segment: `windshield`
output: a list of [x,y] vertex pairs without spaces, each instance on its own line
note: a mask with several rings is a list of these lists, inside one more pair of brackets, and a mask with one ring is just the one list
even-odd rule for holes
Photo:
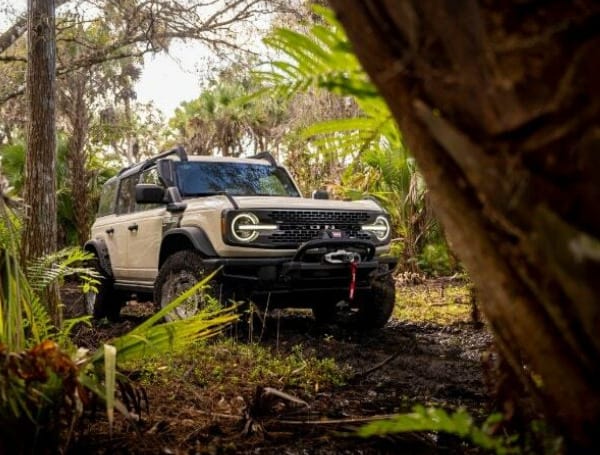
[[245,196],[287,196],[296,197],[300,196],[289,176],[284,169],[267,165],[225,162],[188,162],[179,162],[176,168],[177,182],[180,191],[183,197],[207,195],[225,192],[232,195]]

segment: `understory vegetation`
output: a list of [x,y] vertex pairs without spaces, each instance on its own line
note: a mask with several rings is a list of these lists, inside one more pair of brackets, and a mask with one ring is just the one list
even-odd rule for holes
[[[404,327],[413,327],[418,338],[439,331],[448,333],[448,339],[440,343],[442,362],[452,363],[453,352],[465,350],[464,356],[482,355],[483,351],[466,352],[474,346],[487,350],[488,342],[483,328],[471,319],[471,290],[468,281],[453,279],[448,281],[428,280],[413,284],[405,283],[398,289],[400,300],[393,326],[382,335],[360,333],[340,327],[315,325],[309,312],[298,310],[278,312],[264,318],[249,331],[247,320],[212,340],[198,342],[173,355],[150,354],[143,359],[125,363],[122,370],[135,387],[144,391],[136,408],[139,412],[138,430],[143,439],[130,435],[131,423],[119,416],[112,439],[104,417],[90,423],[87,432],[80,434],[73,447],[127,449],[133,444],[142,453],[157,447],[172,451],[196,449],[201,454],[216,450],[228,453],[245,453],[263,445],[269,454],[281,449],[294,437],[299,451],[304,447],[344,450],[348,447],[387,451],[386,442],[414,438],[424,448],[431,445],[456,450],[458,446],[476,453],[480,450],[514,454],[516,439],[505,432],[502,414],[490,412],[488,401],[469,400],[468,395],[435,398],[436,378],[432,386],[416,378],[399,393],[385,389],[423,362],[422,367],[448,369],[448,363],[432,367],[424,361],[431,353],[416,354],[412,339],[404,334]],[[75,336],[88,339],[93,329],[100,338],[114,332],[115,327],[86,328]],[[481,370],[462,372],[479,388]],[[471,341],[460,340],[462,331],[472,326]],[[406,345],[393,355],[395,345],[391,339]],[[127,312],[131,317],[143,310],[138,307]],[[457,388],[466,379],[455,377]],[[441,446],[434,441],[451,438]],[[487,393],[475,388],[470,393]]]
[[89,293],[98,283],[98,275],[84,266],[90,255],[77,248],[66,249],[24,265],[19,256],[22,227],[21,214],[7,206],[3,196],[0,200],[0,441],[0,452],[33,453],[46,449],[53,451],[68,447],[75,426],[91,403],[98,399],[104,402],[109,426],[113,424],[115,409],[130,419],[130,412],[121,400],[127,400],[127,393],[116,396],[117,386],[126,387],[128,382],[118,369],[121,363],[144,357],[149,351],[159,354],[173,353],[198,340],[212,337],[237,318],[230,308],[211,313],[201,313],[185,321],[159,323],[166,314],[199,289],[200,283],[176,299],[172,303],[127,333],[96,346],[92,351],[79,348],[71,339],[71,331],[79,325],[91,325],[90,316],[81,316],[63,321],[59,327],[51,319],[43,302],[53,288],[64,285],[65,277],[76,276]]

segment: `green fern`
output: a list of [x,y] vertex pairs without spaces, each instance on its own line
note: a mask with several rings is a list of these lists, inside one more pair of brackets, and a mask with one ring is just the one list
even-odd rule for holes
[[35,293],[31,292],[29,296],[29,305],[24,306],[24,312],[25,318],[23,327],[31,332],[30,338],[36,343],[38,343],[48,338],[50,334],[54,332],[55,329],[50,316],[46,308]]
[[29,264],[26,270],[26,276],[31,286],[36,292],[41,293],[53,283],[60,283],[66,276],[77,276],[82,275],[96,277],[97,273],[86,267],[81,265],[94,258],[92,254],[76,247],[68,247],[57,252],[49,254],[34,260]]
[[397,433],[416,432],[442,432],[454,435],[469,440],[478,446],[487,450],[492,451],[499,455],[518,453],[518,451],[513,445],[517,437],[491,436],[491,430],[503,417],[499,414],[492,414],[480,428],[475,424],[471,415],[462,408],[451,414],[440,408],[426,408],[422,406],[415,406],[412,413],[401,414],[389,419],[371,422],[357,430],[357,436],[364,437],[383,436]]

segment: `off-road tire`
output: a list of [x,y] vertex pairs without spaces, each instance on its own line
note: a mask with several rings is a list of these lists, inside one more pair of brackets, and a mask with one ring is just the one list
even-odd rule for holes
[[358,306],[357,321],[359,328],[364,329],[373,329],[382,328],[388,321],[392,315],[395,303],[395,284],[391,274],[387,274],[372,281],[370,290],[359,296]]
[[107,276],[99,265],[99,260],[96,258],[89,262],[88,267],[95,269],[100,276],[99,280],[100,282],[97,286],[97,293],[89,292],[84,295],[84,301],[85,309],[88,314],[92,315],[94,319],[101,319],[106,317],[109,321],[114,322],[119,321],[122,302],[120,294],[114,289],[112,278]]
[[[200,254],[194,251],[184,250],[175,253],[166,259],[160,269],[156,280],[154,292],[154,301],[157,309],[162,309],[182,293],[196,284],[211,272],[206,266]],[[214,284],[210,284],[196,295],[164,317],[168,321],[183,319],[190,317],[205,307],[207,302],[206,297],[214,294]]]

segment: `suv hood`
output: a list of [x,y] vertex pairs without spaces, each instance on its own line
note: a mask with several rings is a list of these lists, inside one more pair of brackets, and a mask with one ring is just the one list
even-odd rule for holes
[[382,208],[373,200],[346,201],[291,197],[240,196],[234,198],[240,208],[246,209],[257,208],[271,208],[291,210],[296,209],[313,209],[336,210],[371,210],[382,211]]

